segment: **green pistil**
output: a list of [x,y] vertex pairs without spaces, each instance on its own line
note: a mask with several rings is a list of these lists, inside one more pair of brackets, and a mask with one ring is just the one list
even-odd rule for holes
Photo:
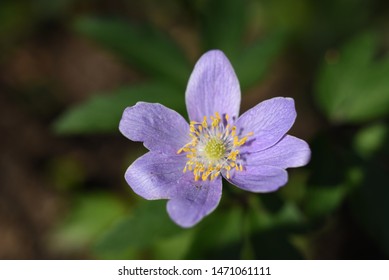
[[226,149],[225,145],[224,144],[220,139],[214,138],[212,139],[210,139],[207,143],[204,150],[207,157],[212,160],[216,160],[220,159],[225,155]]

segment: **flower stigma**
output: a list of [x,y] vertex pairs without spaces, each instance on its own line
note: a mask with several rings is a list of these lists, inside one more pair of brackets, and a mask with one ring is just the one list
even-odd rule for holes
[[206,115],[201,122],[190,121],[190,134],[192,140],[176,152],[177,154],[186,153],[187,161],[183,171],[184,173],[189,170],[193,173],[195,181],[202,180],[204,181],[208,179],[212,180],[218,177],[224,169],[227,180],[231,177],[231,170],[242,171],[243,169],[242,161],[239,157],[239,147],[243,145],[247,142],[248,137],[253,136],[252,132],[241,138],[237,137],[236,126],[232,126],[228,123],[230,115],[226,114],[223,119],[217,111],[214,116],[210,116],[208,120]]

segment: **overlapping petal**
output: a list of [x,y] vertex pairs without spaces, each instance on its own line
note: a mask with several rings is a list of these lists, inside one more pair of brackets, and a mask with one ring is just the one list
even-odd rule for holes
[[179,186],[180,188],[180,181],[183,176],[182,170],[185,165],[186,160],[185,156],[170,156],[156,152],[148,152],[130,165],[125,174],[125,178],[127,182],[133,190],[136,193],[146,199],[152,200],[157,199],[168,199],[175,195]]
[[252,192],[269,192],[274,191],[286,184],[288,179],[288,175],[286,171],[279,167],[269,166],[263,165],[261,166],[245,166],[244,170],[242,171],[233,172],[232,177],[228,181],[240,188]]
[[263,150],[272,146],[278,142],[289,130],[292,126],[296,117],[296,113],[293,98],[276,97],[262,102],[257,105],[240,116],[236,123],[237,130],[240,135],[245,135],[252,132],[253,136],[250,137],[245,145],[241,147],[241,152],[254,152]]
[[156,151],[167,154],[175,154],[183,146],[190,141],[189,132],[189,125],[181,115],[174,111],[160,104],[152,103],[139,102],[134,106],[126,108],[119,125],[119,130],[128,138],[133,141],[139,141],[143,142],[145,147],[152,151]]
[[233,69],[229,61],[222,51],[214,50],[206,53],[198,60],[190,77],[186,91],[186,104],[189,117],[191,121],[202,121],[204,116],[213,116],[217,112],[222,115],[227,113],[233,119],[238,117],[241,99],[241,95],[239,82]]
[[[243,167],[241,171],[231,170],[227,177],[226,171],[222,171],[222,175],[239,188],[253,192],[273,192],[288,182],[286,168],[303,166],[309,162],[310,150],[308,144],[302,140],[286,134],[295,122],[296,114],[293,99],[280,97],[264,101],[248,111],[238,118],[241,97],[239,83],[231,64],[221,51],[215,50],[206,53],[199,59],[190,77],[186,92],[186,102],[189,118],[193,121],[201,122],[205,116],[209,118],[217,112],[222,116],[227,113],[236,127],[237,141],[234,137],[229,140],[238,150]],[[119,126],[120,131],[131,140],[143,142],[150,151],[135,161],[126,171],[125,178],[135,193],[146,199],[168,199],[167,210],[172,220],[182,227],[192,227],[216,208],[221,198],[222,190],[222,177],[195,181],[193,173],[183,171],[188,159],[185,154],[178,156],[177,151],[192,140],[189,135],[189,125],[178,113],[159,104],[140,102],[125,110]],[[243,139],[246,135],[250,135],[245,143],[235,142]],[[200,158],[200,163],[204,164],[207,159]],[[235,132],[231,132],[231,138]]]
[[168,212],[172,219],[178,224],[183,227],[191,227],[215,209],[220,201],[222,190],[222,181],[220,177],[212,181],[193,181],[193,173],[183,173],[183,167],[186,161],[185,156],[170,156],[156,152],[149,152],[136,160],[126,171],[125,178],[127,182],[136,194],[148,200],[163,199],[170,199],[167,205]]
[[221,198],[222,190],[222,181],[220,177],[214,180],[200,181],[193,181],[193,174],[187,174],[190,175],[189,179],[182,183],[176,194],[172,199],[168,201],[167,210],[171,218],[179,225],[183,227],[190,227],[197,223],[216,208]]
[[252,153],[248,152],[241,155],[241,158],[244,159],[245,165],[250,166],[268,165],[283,168],[287,168],[304,166],[309,162],[311,153],[308,144],[304,141],[300,139],[289,135],[285,135],[278,143],[271,147],[261,151]]

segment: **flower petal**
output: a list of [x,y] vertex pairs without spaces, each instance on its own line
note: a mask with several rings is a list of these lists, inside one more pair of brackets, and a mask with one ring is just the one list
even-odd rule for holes
[[167,206],[167,210],[172,220],[182,227],[191,227],[197,223],[216,208],[220,200],[222,192],[222,181],[220,177],[214,180],[200,181],[196,182],[193,180],[193,174],[190,173],[188,178],[192,178],[186,181],[177,191],[176,196],[169,200]]
[[183,170],[186,160],[186,156],[170,156],[155,152],[148,152],[130,165],[125,174],[125,179],[135,193],[146,199],[152,200],[159,199],[169,199],[176,191],[175,189],[179,187],[181,178],[184,175]]
[[176,112],[160,104],[152,103],[138,102],[136,105],[126,108],[119,125],[119,129],[121,133],[131,140],[144,142],[145,147],[152,151],[156,151],[167,154],[174,154],[187,143],[190,141],[189,132],[189,126],[183,117]]
[[278,143],[271,147],[267,149],[258,152],[252,153],[247,153],[240,155],[245,161],[245,165],[255,166],[266,165],[278,167],[285,169],[285,168],[305,166],[309,162],[311,153],[310,149],[307,143],[300,139],[289,135],[284,136]]
[[213,50],[206,53],[198,60],[190,77],[186,91],[186,104],[188,113],[190,120],[201,122],[204,116],[213,116],[217,111],[220,115],[227,114],[233,119],[238,118],[241,96],[239,82],[231,65],[224,53],[218,50]]
[[278,167],[270,166],[245,166],[245,169],[242,171],[233,172],[231,178],[227,180],[241,189],[253,192],[270,192],[276,190],[287,183],[288,177],[287,172],[283,169]]
[[276,97],[262,102],[246,112],[237,120],[236,125],[238,133],[243,136],[253,131],[253,136],[249,137],[245,145],[241,147],[241,152],[254,152],[263,150],[276,144],[288,131],[292,126],[296,117],[296,113],[294,105],[294,100],[291,98]]

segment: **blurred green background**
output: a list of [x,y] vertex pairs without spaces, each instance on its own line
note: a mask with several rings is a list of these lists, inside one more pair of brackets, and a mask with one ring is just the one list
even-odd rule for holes
[[[389,253],[389,2],[382,0],[295,0],[147,0],[143,1],[115,0],[1,0],[0,8],[0,259],[7,259],[361,259],[388,259]],[[166,201],[146,201],[134,194],[124,181],[124,172],[130,163],[146,151],[141,144],[131,142],[119,133],[118,125],[123,109],[139,101],[158,102],[176,110],[187,117],[184,102],[185,87],[194,64],[201,54],[214,47],[223,50],[234,66],[242,87],[242,112],[263,100],[276,96],[289,96],[295,98],[298,116],[291,134],[309,141],[313,158],[307,167],[289,170],[289,183],[277,193],[251,194],[225,183],[221,204],[213,213],[192,229],[181,229],[168,218],[165,209]]]

